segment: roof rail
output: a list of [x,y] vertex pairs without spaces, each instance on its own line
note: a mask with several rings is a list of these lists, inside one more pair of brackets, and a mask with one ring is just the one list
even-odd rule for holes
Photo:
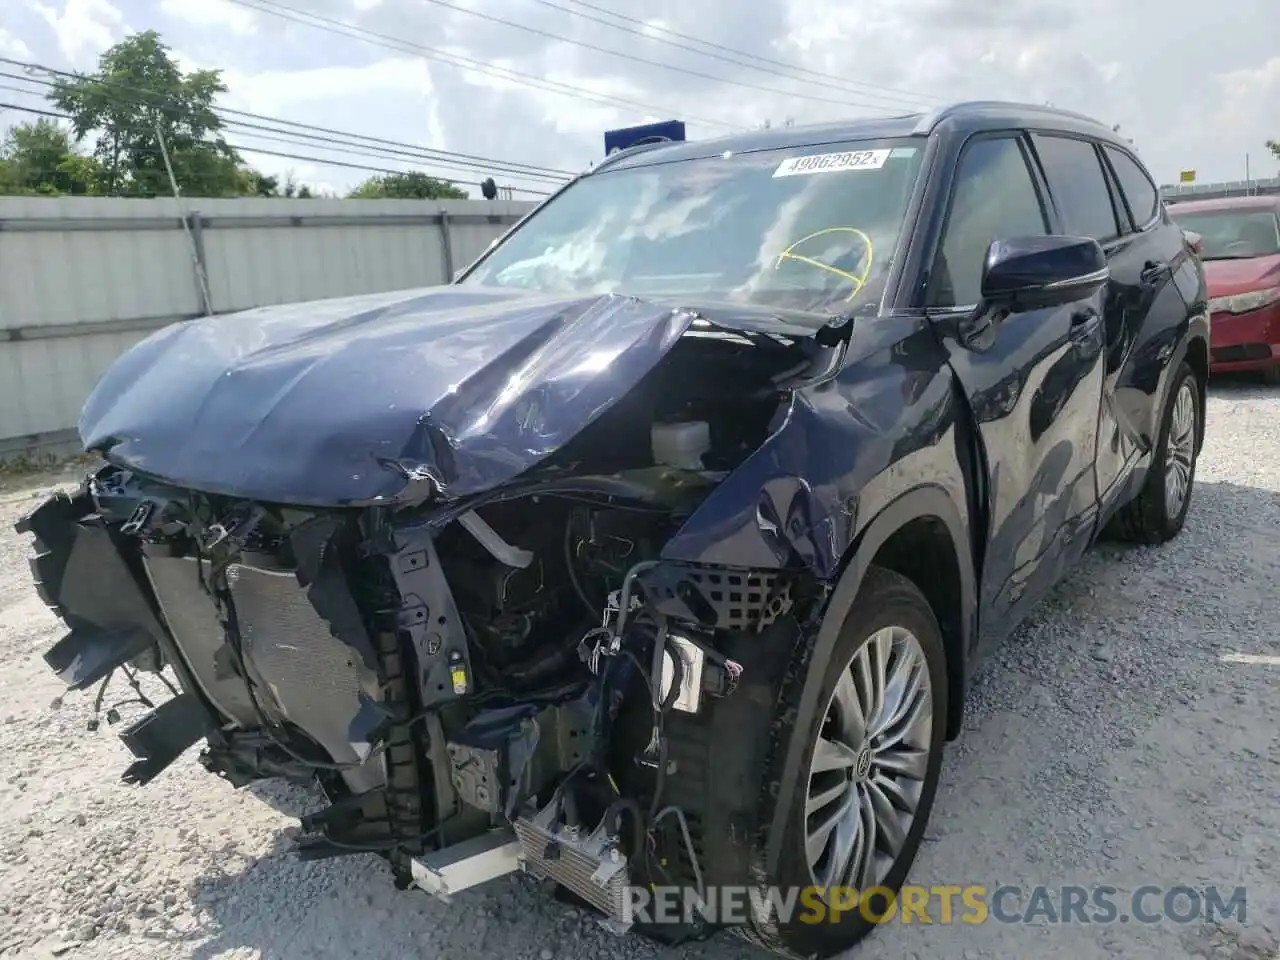
[[1105,124],[1086,114],[1046,105],[994,100],[972,100],[955,102],[944,105],[922,116],[912,132],[916,134],[929,134],[943,121],[956,114],[964,111],[983,108],[1000,108],[1072,118],[1106,128]]
[[670,146],[685,141],[670,141],[664,140],[647,143],[638,143],[608,155],[593,169],[597,171],[601,170],[621,159],[654,149]]

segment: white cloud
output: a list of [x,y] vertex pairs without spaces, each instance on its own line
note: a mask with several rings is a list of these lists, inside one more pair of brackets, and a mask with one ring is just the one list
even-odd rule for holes
[[67,0],[60,11],[56,6],[33,1],[30,6],[42,17],[55,34],[58,48],[67,61],[78,66],[91,64],[100,52],[122,37],[127,29],[124,14],[108,0]]
[[243,36],[252,33],[256,25],[256,18],[248,8],[232,4],[224,0],[161,0],[159,7],[162,12],[169,16],[203,28],[225,28],[233,34]]
[[[695,140],[725,132],[702,119],[744,128],[792,117],[797,124],[930,108],[947,99],[992,98],[1055,103],[1121,126],[1163,183],[1194,166],[1201,180],[1239,178],[1246,152],[1260,168],[1266,139],[1280,137],[1280,89],[1273,32],[1259,27],[1274,20],[1275,0],[1218,0],[1212,19],[1190,0],[1171,0],[1157,19],[1142,7],[1097,0],[1008,0],[996,5],[956,0],[757,0],[746,17],[732,0],[653,0],[639,15],[621,0],[595,0],[640,21],[621,30],[526,0],[505,0],[500,16],[557,35],[553,40],[418,0],[312,0],[296,6],[391,38],[345,36],[212,0],[112,0],[26,0],[29,25],[4,23],[12,36],[21,36],[41,63],[83,65],[124,34],[124,23],[158,29],[186,64],[221,68],[232,92],[227,105],[321,126],[524,163],[577,171],[603,155],[602,131],[654,119],[685,119]],[[752,55],[821,72],[799,73],[755,60],[756,69],[673,46],[658,26]],[[480,70],[410,55],[403,43],[468,57]],[[571,40],[720,78],[718,82],[577,46]],[[321,168],[325,177],[342,182],[360,180],[360,172]],[[506,67],[526,77],[486,77],[483,65]],[[585,92],[626,100],[634,106],[593,101]]]
[[0,27],[0,53],[17,58],[28,59],[33,55],[30,47],[20,38]]
[[1280,113],[1275,109],[1280,102],[1280,56],[1274,56],[1257,68],[1235,70],[1217,75],[1214,79],[1222,92],[1223,108],[1218,115],[1221,122],[1234,129],[1246,126],[1261,113],[1268,114],[1275,119],[1276,127],[1275,136],[1280,139]]
[[1267,139],[1280,140],[1280,56],[1274,56],[1257,68],[1230,71],[1214,78],[1223,95],[1223,108],[1217,113],[1215,125],[1232,139],[1249,144],[1239,157],[1231,179],[1242,178],[1247,172],[1254,177],[1280,176],[1280,158],[1273,155],[1260,143],[1249,143],[1248,131],[1260,129],[1261,123],[1270,123],[1272,129],[1265,131]]
[[[249,112],[440,150],[449,149],[438,110],[430,68],[424,60],[413,58],[389,58],[358,66],[332,66],[298,70],[268,70],[254,73],[228,68],[223,78],[229,89],[224,104]],[[317,138],[307,143],[282,142],[280,131],[264,131],[232,127],[225,132],[255,166],[271,174],[292,173],[296,179],[326,192],[343,192],[332,182],[339,179],[350,183],[376,172],[347,169],[340,165],[368,163],[371,168],[402,169],[431,167],[391,148],[389,153],[370,145],[365,155],[353,155],[351,146],[330,142],[334,135],[312,131]],[[376,117],[389,103],[398,122],[393,130],[370,128],[369,117]],[[336,165],[310,164],[305,160],[252,153],[254,145],[267,150],[336,161]],[[331,108],[334,101],[366,105],[363,109],[336,119]],[[467,179],[458,170],[428,171]]]
[[258,112],[277,113],[296,105],[311,102],[330,102],[337,98],[370,95],[397,95],[419,98],[429,96],[433,90],[431,72],[426,62],[415,58],[388,58],[360,66],[321,66],[310,69],[247,71],[232,67],[225,69],[223,77],[229,88],[229,98]]

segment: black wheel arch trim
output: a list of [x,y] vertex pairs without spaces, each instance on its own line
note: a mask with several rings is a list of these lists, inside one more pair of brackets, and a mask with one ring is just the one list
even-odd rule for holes
[[[1180,368],[1184,362],[1189,362],[1191,343],[1197,342],[1201,343],[1206,359],[1206,373],[1209,362],[1209,341],[1207,325],[1202,321],[1192,320],[1187,333],[1179,338],[1171,355],[1160,374],[1159,402],[1153,408],[1152,440],[1153,446],[1158,439],[1163,420]],[[1204,407],[1207,401],[1207,375],[1205,381],[1200,383],[1200,414],[1197,426],[1197,453],[1203,444],[1205,424]],[[1156,452],[1153,447],[1152,453],[1153,463]]]
[[[921,517],[937,518],[945,526],[952,540],[960,578],[961,621],[958,649],[947,649],[959,655],[960,663],[947,663],[952,689],[957,695],[948,699],[948,737],[957,732],[963,709],[972,644],[976,629],[976,588],[970,525],[964,522],[961,511],[942,487],[931,485],[912,488],[888,504],[863,529],[848,552],[843,569],[827,603],[797,708],[798,718],[810,716],[816,707],[825,670],[876,553],[894,533]],[[778,867],[785,830],[785,821],[801,777],[801,762],[806,746],[807,723],[796,723],[787,742],[785,762],[767,838],[766,863],[771,875]]]

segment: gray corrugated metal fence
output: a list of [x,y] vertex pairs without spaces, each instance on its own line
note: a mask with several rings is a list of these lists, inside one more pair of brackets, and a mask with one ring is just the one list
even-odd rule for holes
[[1162,198],[1169,204],[1184,201],[1255,196],[1271,196],[1280,195],[1280,177],[1237,181],[1165,185],[1160,188]]
[[120,354],[154,329],[208,312],[225,313],[263,305],[426,286],[445,282],[533,207],[532,203],[508,201],[403,201],[255,199],[206,200],[0,197],[0,456],[28,451],[65,451],[75,445],[74,424],[84,399],[102,372]]

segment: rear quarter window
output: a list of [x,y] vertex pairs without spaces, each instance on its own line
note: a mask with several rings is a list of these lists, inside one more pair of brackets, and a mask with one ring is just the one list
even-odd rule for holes
[[1158,214],[1159,204],[1158,190],[1147,172],[1134,158],[1125,152],[1113,147],[1108,146],[1104,148],[1117,178],[1132,218],[1134,229],[1141,229],[1150,223]]

